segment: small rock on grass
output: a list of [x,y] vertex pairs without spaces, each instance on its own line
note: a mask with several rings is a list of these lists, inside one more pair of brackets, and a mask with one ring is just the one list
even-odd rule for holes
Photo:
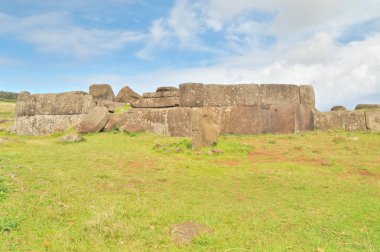
[[183,222],[185,223],[180,223],[176,224],[171,227],[170,234],[175,243],[176,243],[181,246],[190,244],[193,240],[194,239],[199,236],[199,235],[212,233],[212,229],[210,227],[194,222]]
[[85,140],[81,135],[77,134],[71,134],[63,136],[60,140],[62,142],[80,142]]

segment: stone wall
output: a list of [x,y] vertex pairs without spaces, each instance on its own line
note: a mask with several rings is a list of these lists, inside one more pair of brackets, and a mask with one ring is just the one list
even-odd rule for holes
[[19,94],[16,105],[15,122],[13,131],[17,134],[24,135],[44,135],[66,130],[79,122],[95,105],[93,97],[83,92],[72,92],[53,94],[35,94],[33,95],[27,92],[23,92]]

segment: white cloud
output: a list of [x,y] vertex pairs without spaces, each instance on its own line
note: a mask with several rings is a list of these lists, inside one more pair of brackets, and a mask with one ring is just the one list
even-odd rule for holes
[[86,29],[75,25],[71,23],[69,17],[64,13],[50,13],[21,18],[11,16],[0,13],[0,34],[6,35],[10,34],[20,39],[27,41],[36,45],[41,51],[63,55],[68,55],[77,58],[89,58],[107,54],[120,49],[124,47],[128,44],[143,40],[146,36],[142,33],[119,30],[105,30],[89,28]]

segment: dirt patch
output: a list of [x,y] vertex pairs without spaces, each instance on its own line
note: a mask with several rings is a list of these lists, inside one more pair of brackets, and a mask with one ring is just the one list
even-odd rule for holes
[[354,176],[359,176],[368,178],[369,180],[376,181],[380,180],[380,174],[373,173],[365,169],[353,169],[347,172],[342,173],[338,176],[341,178],[346,178]]
[[220,165],[234,167],[234,166],[238,166],[242,163],[238,161],[218,161],[220,160],[214,162],[218,165]]
[[253,152],[248,155],[249,160],[254,163],[278,163],[283,162],[296,163],[305,165],[309,165],[318,166],[323,165],[327,163],[327,161],[323,159],[314,159],[309,157],[301,156],[291,156],[287,157],[283,154],[286,152],[286,149],[282,150],[284,151],[278,150],[267,150],[263,149],[265,150],[261,150]]
[[186,223],[182,223],[176,224],[171,227],[170,234],[174,242],[181,246],[189,244],[199,235],[212,233],[212,229],[209,227],[205,226],[205,225],[194,222],[184,222]]

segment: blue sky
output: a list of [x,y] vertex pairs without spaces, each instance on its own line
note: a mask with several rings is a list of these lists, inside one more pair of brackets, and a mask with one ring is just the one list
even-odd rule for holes
[[380,103],[380,0],[270,0],[266,1],[254,0],[166,0],[162,1],[144,0],[68,0],[64,1],[50,0],[0,0],[0,90],[17,91],[27,90],[33,93],[60,92],[74,90],[87,90],[90,83],[110,83],[116,92],[126,84],[139,92],[152,91],[160,85],[176,85],[186,82],[221,83],[289,83],[300,84],[309,83],[314,85],[317,95],[317,106],[322,110],[327,110],[334,105],[344,105],[351,109],[358,103]]

